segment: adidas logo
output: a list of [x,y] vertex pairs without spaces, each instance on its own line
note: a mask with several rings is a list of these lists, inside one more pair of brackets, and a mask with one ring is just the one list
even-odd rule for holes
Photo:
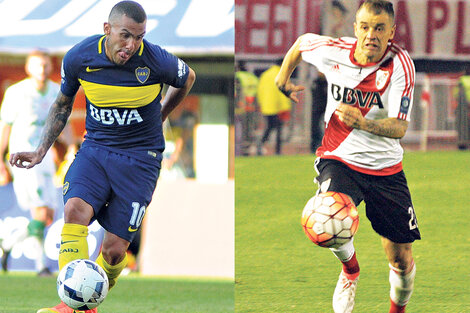
[[338,73],[340,72],[339,65],[337,64],[335,64],[331,66],[330,71],[334,72],[338,72]]

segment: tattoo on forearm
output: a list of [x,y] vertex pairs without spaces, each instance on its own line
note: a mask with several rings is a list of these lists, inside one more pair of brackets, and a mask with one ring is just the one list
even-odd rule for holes
[[408,125],[407,121],[400,120],[393,118],[386,118],[388,119],[376,120],[368,120],[365,124],[365,130],[371,133],[376,135],[381,136],[392,138],[399,138],[403,137],[406,131]]
[[40,146],[42,148],[45,150],[49,149],[60,134],[64,128],[71,113],[73,106],[73,98],[68,97],[60,93],[51,108],[48,115],[46,122],[45,128],[42,135]]

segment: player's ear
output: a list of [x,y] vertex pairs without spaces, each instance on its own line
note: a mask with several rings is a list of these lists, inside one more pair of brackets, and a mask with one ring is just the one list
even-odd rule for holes
[[354,33],[356,37],[357,38],[358,38],[357,31],[357,23],[355,22],[353,23],[354,29]]
[[390,36],[389,40],[392,40],[394,38],[396,31],[396,25],[395,23],[392,27]]
[[111,30],[111,26],[108,22],[104,22],[104,26],[103,27],[105,36],[106,35],[110,35]]

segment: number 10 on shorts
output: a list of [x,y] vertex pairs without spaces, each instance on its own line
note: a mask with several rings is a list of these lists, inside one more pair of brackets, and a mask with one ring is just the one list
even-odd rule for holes
[[129,222],[130,225],[128,229],[129,232],[133,232],[137,231],[141,224],[146,211],[146,206],[141,206],[140,203],[136,202],[132,202],[132,204],[133,212]]

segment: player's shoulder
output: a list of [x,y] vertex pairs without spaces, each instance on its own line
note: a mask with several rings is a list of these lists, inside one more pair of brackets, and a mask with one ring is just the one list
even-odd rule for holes
[[76,61],[77,62],[92,55],[97,55],[99,50],[100,45],[103,39],[104,39],[104,35],[94,35],[84,39],[78,43],[73,46],[65,55],[64,59],[70,62]]
[[167,56],[172,55],[172,54],[168,52],[165,48],[162,47],[157,44],[152,43],[144,39],[142,45],[143,43],[143,54],[142,54],[144,57],[151,58],[158,62],[161,61],[165,61],[165,59],[169,57]]
[[390,45],[390,48],[391,56],[394,60],[395,64],[400,68],[401,68],[406,72],[415,72],[414,63],[407,50],[396,43],[392,41]]
[[301,52],[310,51],[317,49],[317,48],[326,46],[329,47],[336,47],[342,49],[351,49],[356,41],[356,39],[349,37],[345,37],[335,38],[327,36],[311,33],[307,33],[302,35],[298,38],[299,42],[299,48]]
[[151,43],[144,39],[142,51],[141,58],[140,62],[142,62],[147,66],[162,73],[173,72],[176,66],[179,69],[184,67],[184,62],[175,55],[169,52],[164,48],[156,44]]
[[24,79],[19,81],[11,85],[7,88],[7,90],[9,93],[20,92],[18,93],[23,93],[25,89],[33,86],[30,78],[26,78]]
[[85,53],[93,51],[97,52],[99,48],[99,44],[104,35],[93,35],[84,39],[78,43],[73,46],[68,52],[69,53],[75,54],[80,53]]

